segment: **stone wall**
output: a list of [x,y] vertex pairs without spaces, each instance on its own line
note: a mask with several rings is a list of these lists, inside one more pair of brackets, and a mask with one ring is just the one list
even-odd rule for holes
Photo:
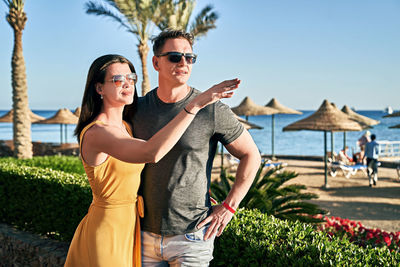
[[19,231],[5,224],[0,224],[0,267],[17,267],[21,266],[38,267],[63,266],[65,261],[69,245],[68,243],[58,241],[44,238],[30,233]]

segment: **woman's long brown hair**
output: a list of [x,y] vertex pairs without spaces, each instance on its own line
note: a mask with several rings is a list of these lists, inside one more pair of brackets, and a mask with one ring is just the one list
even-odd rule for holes
[[[82,101],[80,117],[74,133],[80,143],[79,137],[82,130],[97,117],[101,110],[103,102],[96,90],[96,83],[104,83],[105,75],[106,77],[107,67],[115,63],[125,63],[129,65],[130,70],[134,73],[136,73],[133,64],[129,60],[122,56],[110,54],[111,55],[105,55],[98,58],[93,62],[89,69],[84,93]],[[124,114],[126,114],[126,109],[129,109],[131,116],[136,110],[136,106],[138,97],[135,86],[133,103],[124,107]]]

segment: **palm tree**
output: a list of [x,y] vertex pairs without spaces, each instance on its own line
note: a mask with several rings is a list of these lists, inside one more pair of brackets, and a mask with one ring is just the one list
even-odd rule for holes
[[218,19],[218,15],[216,12],[212,11],[213,7],[212,5],[208,5],[202,9],[191,24],[189,24],[192,13],[195,7],[196,1],[194,0],[180,0],[176,1],[172,0],[163,0],[160,7],[163,15],[159,20],[154,22],[158,27],[161,31],[167,28],[176,28],[185,30],[186,32],[190,32],[198,39],[201,37],[206,35],[209,30],[216,28],[216,20]]
[[26,69],[23,55],[22,42],[22,32],[24,29],[27,19],[26,13],[24,11],[24,0],[3,0],[9,9],[9,13],[7,14],[6,18],[13,30],[14,34],[14,44],[12,58],[12,77],[13,99],[13,129],[14,155],[18,158],[32,158],[31,126],[31,123],[29,115],[29,110],[27,90]]
[[142,76],[143,80],[142,85],[142,96],[148,92],[150,88],[150,84],[148,76],[147,61],[147,57],[149,50],[148,42],[153,30],[151,23],[161,17],[159,6],[161,1],[151,0],[103,0],[107,3],[100,3],[97,1],[88,1],[85,6],[87,14],[94,14],[94,15],[107,17],[119,23],[121,27],[122,27],[137,37],[138,43],[137,47],[142,66]]
[[[280,168],[270,169],[263,174],[263,170],[265,166],[265,162],[260,164],[260,167],[248,192],[240,204],[239,208],[244,207],[250,209],[257,209],[269,215],[272,215],[280,219],[295,220],[306,222],[321,222],[322,220],[315,217],[315,215],[322,214],[326,214],[325,210],[321,209],[316,205],[312,203],[303,201],[318,198],[317,194],[300,192],[306,189],[305,185],[293,184],[283,186],[284,183],[298,176],[295,172],[291,172],[287,171],[279,172]],[[211,197],[220,202],[224,201],[231,189],[231,185],[236,178],[227,174],[226,169],[221,171],[221,178],[219,182],[214,181],[211,185]]]
[[103,4],[93,0],[86,3],[86,13],[110,18],[120,24],[120,26],[136,36],[138,41],[138,51],[142,67],[142,97],[150,90],[150,85],[147,66],[147,58],[149,50],[148,42],[153,33],[153,26],[155,25],[162,30],[166,28],[180,28],[191,32],[197,37],[205,35],[207,31],[215,27],[215,22],[218,17],[215,12],[211,12],[212,6],[205,7],[195,19],[189,30],[188,23],[195,4],[195,0],[180,0],[176,1],[170,0],[103,0]]

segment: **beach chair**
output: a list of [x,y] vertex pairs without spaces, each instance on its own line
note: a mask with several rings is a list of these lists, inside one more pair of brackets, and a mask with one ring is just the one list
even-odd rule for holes
[[285,162],[272,162],[271,160],[267,159],[262,159],[262,162],[265,162],[265,164],[264,168],[277,169],[278,169],[277,172],[278,173],[284,169],[284,168],[289,165]]
[[[271,160],[267,159],[262,159],[262,162],[266,162],[264,168],[279,169],[277,172],[278,173],[285,168],[285,167],[289,165],[285,162],[272,162]],[[235,170],[237,167],[240,161],[235,157],[230,154],[225,154],[225,158],[228,163],[229,170]]]
[[358,171],[362,171],[366,176],[367,174],[367,166],[365,165],[360,164],[352,165],[347,165],[342,162],[338,161],[333,161],[335,162],[330,162],[330,168],[329,172],[332,177],[336,177],[336,176],[340,170],[342,172],[344,177],[348,179],[352,176],[356,174]]
[[327,158],[333,161],[337,161],[338,160],[338,156],[336,152],[333,152],[333,155],[331,151],[327,151],[326,154]]

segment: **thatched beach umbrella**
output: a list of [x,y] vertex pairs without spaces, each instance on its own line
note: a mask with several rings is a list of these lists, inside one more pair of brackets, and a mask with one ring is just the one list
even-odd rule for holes
[[397,112],[383,116],[384,118],[391,117],[399,117],[400,115],[400,111]]
[[351,109],[346,105],[344,105],[341,111],[345,113],[352,119],[358,122],[367,126],[371,126],[376,125],[380,123],[380,121],[372,119],[368,117],[361,115],[357,113]]
[[236,107],[231,108],[232,111],[237,115],[242,116],[246,116],[246,121],[248,120],[248,116],[266,115],[270,115],[278,113],[278,111],[277,110],[272,108],[259,105],[253,102],[249,97],[245,97],[241,103]]
[[[10,110],[10,111],[1,117],[0,118],[0,122],[4,122],[11,123],[13,122],[13,109]],[[45,118],[34,113],[30,110],[30,118],[32,123],[37,121],[45,119]]]
[[294,131],[303,130],[320,131],[324,131],[324,161],[325,183],[324,187],[327,188],[329,187],[327,179],[327,131],[361,131],[363,128],[356,122],[350,119],[347,115],[335,108],[325,99],[322,104],[317,111],[308,117],[293,123],[283,128],[283,131]]
[[81,107],[77,107],[74,112],[73,114],[79,118],[80,116],[81,111]]
[[[277,115],[278,114],[302,114],[302,112],[289,108],[285,106],[280,103],[274,98],[273,98],[269,101],[270,102],[264,106],[267,107],[272,108],[278,111]],[[274,151],[274,136],[275,118],[275,114],[272,114],[272,118],[271,123],[272,123],[271,128],[271,157],[274,158],[275,158]]]
[[247,121],[243,119],[235,114],[235,118],[243,125],[246,130],[253,129],[262,129],[264,128],[258,125]]
[[248,116],[265,115],[270,115],[278,113],[278,111],[272,108],[262,106],[258,105],[252,101],[249,97],[245,97],[243,101],[236,107],[231,108],[232,111],[237,115],[242,116],[246,116],[246,120],[248,120]]
[[[368,128],[371,126],[376,125],[380,123],[380,121],[376,120],[370,118],[357,113],[350,108],[346,105],[345,104],[341,110],[341,111],[348,115],[351,119],[361,124],[364,128]],[[343,142],[343,149],[345,149],[346,145],[346,131],[344,131]]]
[[64,108],[57,111],[57,112],[53,117],[43,120],[34,123],[41,124],[60,124],[60,143],[62,143],[62,126],[65,125],[65,140],[67,143],[67,125],[70,124],[77,124],[78,120],[78,117],[73,114],[69,109]]

